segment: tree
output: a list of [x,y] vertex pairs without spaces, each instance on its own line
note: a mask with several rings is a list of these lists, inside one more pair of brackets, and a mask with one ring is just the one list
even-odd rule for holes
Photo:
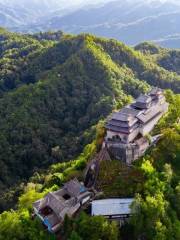
[[79,217],[73,221],[69,219],[66,217],[64,224],[64,233],[66,238],[69,239],[78,239],[95,240],[99,239],[108,240],[117,240],[119,234],[117,225],[113,222],[111,223],[102,217],[98,216],[91,217],[85,214],[86,213],[81,213]]
[[72,231],[72,232],[69,239],[67,240],[82,240],[82,238],[74,231]]

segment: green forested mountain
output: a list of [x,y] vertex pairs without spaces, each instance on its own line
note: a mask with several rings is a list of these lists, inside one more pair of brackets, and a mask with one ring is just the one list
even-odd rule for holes
[[[163,61],[168,50],[158,50],[156,58],[146,51],[142,53],[126,46],[118,41],[99,38],[89,35],[70,36],[60,33],[44,33],[33,35],[20,35],[1,29],[0,34],[0,128],[0,169],[4,169],[0,173],[0,192],[4,192],[6,188],[30,177],[35,171],[58,161],[66,161],[78,155],[86,144],[92,139],[91,127],[101,119],[110,114],[113,108],[120,107],[141,93],[147,91],[151,84],[163,88],[169,88],[176,92],[180,92],[180,76],[177,71],[171,72]],[[58,148],[58,156],[54,156],[53,151]]]
[[[98,150],[104,133],[102,120],[106,118],[114,109],[120,108],[142,92],[146,92],[151,86],[158,86],[165,89],[171,89],[176,93],[180,93],[179,56],[179,51],[164,49],[149,43],[142,43],[133,49],[118,41],[99,38],[86,34],[75,36],[67,35],[60,32],[55,33],[51,32],[32,35],[19,35],[0,28],[0,211],[13,207],[19,210],[6,212],[0,214],[0,239],[50,239],[54,236],[48,236],[42,229],[39,223],[30,219],[32,202],[41,197],[49,191],[57,189],[66,181],[74,177],[82,178],[82,171],[86,165],[87,160]],[[149,239],[166,239],[167,229],[171,228],[172,239],[178,239],[179,215],[179,125],[179,96],[168,90],[166,94],[170,105],[169,113],[161,121],[154,131],[164,134],[163,141],[145,157],[144,161],[140,160],[126,183],[126,187],[121,195],[126,196],[138,193],[136,203],[142,214],[135,217],[127,228],[122,230],[122,234],[130,232],[130,239],[136,239],[140,236],[149,235]],[[66,221],[66,239],[118,239],[118,232],[116,226],[109,224],[102,218],[91,220],[86,216],[80,216],[76,222]],[[148,215],[154,215],[154,226],[150,221]],[[134,181],[134,175],[139,174],[138,183]],[[134,228],[137,218],[141,220],[135,230]],[[29,179],[28,185],[19,184]],[[152,208],[147,211],[147,206],[152,203]],[[160,201],[162,208],[157,208]],[[18,203],[15,207],[17,197],[19,197]],[[115,178],[114,186],[118,186]],[[80,233],[78,229],[85,227]],[[145,234],[142,229],[148,229]],[[160,228],[161,235],[157,235]],[[93,231],[97,226],[98,231]],[[113,166],[118,168],[115,162]]]
[[[91,217],[84,213],[74,219],[66,218],[61,230],[60,237],[65,240],[69,239],[94,240],[102,239],[107,240],[130,239],[135,240],[143,238],[143,239],[152,240],[156,239],[161,240],[179,240],[180,236],[180,211],[179,207],[180,201],[180,187],[179,183],[180,179],[180,164],[179,166],[180,152],[179,121],[180,111],[179,107],[180,101],[180,95],[174,95],[169,89],[166,93],[166,99],[170,104],[168,114],[164,116],[154,130],[154,133],[159,133],[163,134],[160,142],[154,147],[149,150],[143,159],[139,159],[131,169],[123,171],[120,161],[107,161],[102,162],[100,175],[101,181],[106,181],[106,186],[102,189],[106,197],[112,197],[116,195],[123,197],[135,196],[135,200],[132,207],[134,213],[129,222],[119,229],[116,223],[112,223],[101,217]],[[44,172],[40,173],[35,173],[24,187],[18,201],[17,210],[6,211],[0,214],[0,240],[8,239],[6,240],[16,239],[21,240],[26,239],[33,240],[40,239],[44,240],[49,239],[58,239],[53,235],[44,230],[41,223],[36,219],[32,220],[31,216],[32,210],[32,203],[36,200],[42,197],[50,191],[54,191],[60,188],[63,183],[76,176],[81,181],[83,178],[83,171],[88,161],[98,150],[104,136],[103,123],[101,120],[95,129],[96,135],[93,142],[85,147],[83,153],[75,160],[64,163],[55,163]]]
[[145,43],[141,43],[135,47],[135,50],[138,50],[145,54],[150,55],[154,58],[156,63],[167,70],[171,72],[175,72],[178,74],[180,74],[180,51],[179,49],[175,50],[170,49],[166,49],[153,44],[154,43],[148,42],[143,42]]

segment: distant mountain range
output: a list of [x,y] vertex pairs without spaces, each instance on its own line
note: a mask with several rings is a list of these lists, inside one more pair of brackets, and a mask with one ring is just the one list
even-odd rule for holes
[[45,0],[40,1],[38,0],[29,1],[20,0],[4,1],[0,0],[0,25],[8,28],[14,31],[21,32],[32,32],[53,30],[62,30],[71,33],[77,33],[86,32],[106,37],[118,39],[130,45],[134,45],[140,42],[147,41],[154,41],[166,47],[179,48],[180,46],[180,2],[171,0],[163,1],[153,0],[155,1],[131,0],[117,1],[109,0],[105,1],[101,0],[92,5],[92,1],[84,1],[78,0],[74,1],[56,0],[49,1]]

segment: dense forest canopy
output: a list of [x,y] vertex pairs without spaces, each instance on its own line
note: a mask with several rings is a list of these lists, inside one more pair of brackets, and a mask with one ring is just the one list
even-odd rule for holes
[[[128,223],[119,230],[116,223],[112,223],[101,217],[91,217],[84,213],[74,219],[66,218],[61,233],[62,239],[95,240],[101,239],[108,240],[128,239],[167,240],[178,240],[180,236],[180,211],[179,207],[180,203],[180,189],[179,185],[180,181],[180,167],[179,163],[180,155],[180,130],[178,125],[180,112],[179,106],[180,102],[180,95],[174,95],[169,89],[166,93],[167,100],[170,104],[169,112],[160,121],[154,131],[163,135],[159,143],[148,152],[143,159],[139,159],[135,164],[130,172],[121,176],[127,183],[123,183],[116,173],[120,170],[120,162],[114,161],[107,163],[108,167],[103,173],[111,179],[111,184],[107,185],[110,191],[105,191],[106,197],[112,197],[115,192],[122,197],[127,197],[135,195],[135,201],[132,206],[133,216]],[[50,191],[54,191],[61,187],[63,183],[76,176],[81,181],[83,178],[83,171],[89,159],[91,159],[98,150],[104,134],[104,122],[100,121],[93,129],[95,133],[93,142],[85,147],[83,152],[74,160],[67,162],[54,164],[45,172],[39,173],[35,173],[24,188],[18,201],[17,210],[13,210],[4,212],[0,215],[0,240],[21,239],[27,239],[31,240],[42,239],[55,239],[55,236],[48,234],[43,228],[39,221],[31,219],[32,203],[36,200],[42,197]],[[112,176],[114,171],[115,178]],[[124,189],[122,184],[125,184]]]
[[[179,51],[173,53],[169,50],[156,47],[147,43],[140,45],[134,49],[129,47],[118,41],[105,39],[86,34],[82,34],[77,36],[67,35],[61,32],[51,32],[32,35],[22,35],[8,32],[1,28],[0,33],[0,170],[0,191],[1,197],[5,193],[7,188],[18,184],[32,176],[33,173],[54,163],[68,161],[77,156],[82,150],[84,146],[92,141],[94,134],[93,126],[97,124],[99,120],[105,118],[116,108],[120,108],[142,92],[146,92],[152,86],[158,86],[165,89],[170,88],[176,93],[180,93],[179,56]],[[6,205],[0,197],[0,210],[6,209]],[[172,67],[168,65],[169,60],[175,62]]]

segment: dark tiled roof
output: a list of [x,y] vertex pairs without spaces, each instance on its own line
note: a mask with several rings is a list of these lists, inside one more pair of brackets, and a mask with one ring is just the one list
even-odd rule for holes
[[152,100],[152,98],[150,96],[146,95],[142,95],[140,96],[136,99],[136,103],[143,103],[147,104],[151,102]]
[[[63,188],[55,192],[51,192],[47,194],[44,198],[39,200],[34,203],[33,202],[33,207],[39,211],[45,207],[47,206],[50,207],[57,216],[60,217],[61,212],[67,207],[69,208],[73,207],[74,203],[74,197],[77,197],[83,193],[87,191],[87,193],[89,193],[83,185],[79,183],[77,179],[74,179],[65,184]],[[70,199],[66,200],[63,196],[67,194],[70,195]]]
[[110,123],[106,125],[106,128],[112,131],[126,133],[130,133],[138,127],[138,124],[135,124],[131,127],[124,127],[113,125],[111,125]]
[[107,127],[109,125],[113,125],[119,127],[125,127],[129,128],[129,123],[127,122],[119,121],[112,119],[108,122]]
[[135,117],[135,116],[139,114],[140,111],[129,107],[126,107],[120,110],[120,111],[113,114],[111,119],[114,120],[118,121],[127,122],[131,124],[132,122],[136,120]]
[[152,88],[152,89],[149,93],[149,95],[155,95],[162,94],[163,91],[159,88],[156,87]]
[[76,197],[80,194],[86,191],[86,188],[76,179],[70,181],[64,185],[64,189],[67,190],[68,193],[72,196]]
[[58,217],[59,215],[59,213],[64,209],[65,205],[63,201],[61,201],[55,193],[48,193],[45,198],[46,202],[45,201],[45,205],[50,207],[57,215]]
[[131,107],[125,107],[120,111],[122,114],[126,114],[134,117],[138,114],[139,114],[140,110],[137,110]]
[[128,128],[124,128],[113,126],[109,126],[108,124],[107,129],[108,129],[115,132],[120,132],[128,134],[129,133],[129,129]]
[[138,116],[138,118],[141,122],[145,123],[147,122],[158,115],[159,114],[161,114],[161,110],[160,107],[156,106],[158,107],[154,107],[150,109],[151,110],[146,112],[148,113],[142,113],[142,114]]
[[[136,102],[126,107],[122,108],[119,112],[115,112],[112,116],[111,118],[107,123],[105,127],[111,131],[119,132],[130,133],[134,126],[135,125],[137,124],[139,119],[142,123],[146,123],[150,120],[155,117],[163,111],[163,105],[160,105],[160,101],[158,95],[156,98],[156,94],[161,96],[162,90],[158,88],[153,88],[150,93],[142,95],[141,96],[137,98]],[[135,109],[138,108],[140,109]]]
[[47,206],[51,208],[55,214],[57,214],[58,217],[59,215],[59,214],[65,206],[62,200],[61,202],[59,198],[55,195],[56,194],[51,192],[49,193],[44,197],[46,198],[40,199],[41,200],[35,202],[34,204],[33,202],[33,207],[37,209],[38,212],[40,210]]

